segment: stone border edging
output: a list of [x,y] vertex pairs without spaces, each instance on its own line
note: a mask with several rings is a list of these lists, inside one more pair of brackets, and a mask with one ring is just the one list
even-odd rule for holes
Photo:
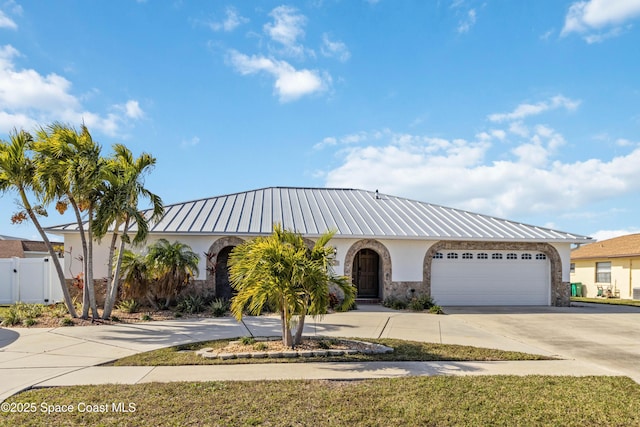
[[[222,360],[252,358],[256,359],[271,358],[295,358],[300,357],[305,358],[338,356],[360,354],[370,355],[373,354],[383,354],[392,353],[395,349],[379,344],[356,340],[339,339],[340,342],[348,342],[360,344],[367,347],[361,350],[353,349],[325,349],[303,350],[271,351],[241,352],[236,353],[214,352],[213,348],[207,347],[196,351],[195,354],[207,359],[220,359]],[[281,337],[255,337],[255,342],[278,341],[282,339]],[[324,337],[306,337],[306,339],[318,340],[331,339],[336,338]]]

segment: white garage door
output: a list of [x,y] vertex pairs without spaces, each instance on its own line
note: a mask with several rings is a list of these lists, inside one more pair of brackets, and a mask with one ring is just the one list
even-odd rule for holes
[[545,254],[522,251],[443,251],[436,254],[432,262],[431,295],[438,305],[550,305],[550,263]]

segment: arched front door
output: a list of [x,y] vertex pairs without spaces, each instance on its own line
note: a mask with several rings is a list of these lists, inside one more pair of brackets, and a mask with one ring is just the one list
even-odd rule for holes
[[378,298],[379,294],[379,273],[380,257],[376,251],[369,249],[363,249],[358,251],[354,259],[352,274],[352,279],[357,288],[357,298]]
[[231,299],[234,294],[234,292],[230,284],[228,265],[229,254],[234,247],[232,246],[227,246],[218,253],[215,271],[215,293],[217,298]]

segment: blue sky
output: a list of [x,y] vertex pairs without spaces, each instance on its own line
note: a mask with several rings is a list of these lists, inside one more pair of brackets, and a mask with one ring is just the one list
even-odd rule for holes
[[[352,187],[381,192],[601,238],[639,231],[640,129],[640,0],[538,1],[456,0],[424,1],[359,0],[257,1],[38,1],[0,0],[0,137],[6,139],[12,127],[28,129],[57,120],[78,126],[83,120],[108,155],[112,143],[123,142],[136,153],[148,152],[157,157],[157,166],[145,182],[167,204],[269,186]],[[0,200],[0,234],[38,238],[32,226],[9,224],[15,208],[15,194],[4,194]],[[51,210],[46,226],[72,221]]]

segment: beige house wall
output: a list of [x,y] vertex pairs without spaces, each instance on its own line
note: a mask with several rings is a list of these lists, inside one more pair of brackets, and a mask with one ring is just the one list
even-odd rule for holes
[[[603,286],[603,289],[610,287],[614,294],[618,292],[621,299],[631,299],[633,294],[633,288],[640,288],[640,257],[634,257],[632,258],[618,258],[583,260],[573,260],[572,263],[575,264],[575,271],[571,275],[571,283],[581,282],[583,286],[582,291],[583,296],[590,297],[597,297],[598,286]],[[611,262],[611,283],[596,283],[596,262]]]

